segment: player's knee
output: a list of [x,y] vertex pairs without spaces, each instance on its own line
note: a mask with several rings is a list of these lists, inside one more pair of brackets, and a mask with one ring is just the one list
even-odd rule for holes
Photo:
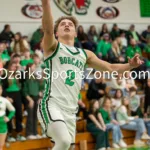
[[64,148],[68,148],[68,150],[71,144],[71,138],[62,138],[60,142],[61,142],[61,144]]

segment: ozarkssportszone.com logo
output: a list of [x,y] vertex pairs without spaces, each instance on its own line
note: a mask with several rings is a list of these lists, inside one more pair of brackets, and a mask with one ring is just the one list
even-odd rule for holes
[[87,14],[87,11],[91,3],[91,1],[89,0],[54,0],[55,3],[59,9],[67,15],[72,15],[73,10],[75,10],[75,13],[80,15],[84,15]]

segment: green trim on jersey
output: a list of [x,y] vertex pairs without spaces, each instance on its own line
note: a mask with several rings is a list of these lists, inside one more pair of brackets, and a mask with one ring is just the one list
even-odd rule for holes
[[85,55],[86,59],[88,58],[87,54],[83,48],[82,50]]
[[76,55],[80,53],[80,52],[76,47],[77,52],[75,52],[75,53],[70,50],[70,49],[65,46],[68,51],[73,55]]
[[55,58],[55,56],[57,53],[59,49],[60,45],[60,43],[58,41],[57,47],[55,51],[51,56],[47,57],[44,61],[46,61],[51,60],[54,56]]
[[[46,124],[50,123],[49,119],[51,119],[47,116],[49,116],[48,113],[47,109],[46,108],[47,104],[46,104],[48,97],[49,99],[50,94],[50,90],[51,86],[50,88],[51,83],[50,85],[51,81],[51,77],[50,75],[50,78],[46,80],[48,81],[44,84],[46,84],[45,92],[44,90],[44,96],[41,102],[41,108],[43,117],[46,122]],[[46,61],[45,64],[46,64],[46,68],[48,68],[48,73],[51,75],[51,74],[50,66],[48,61]]]

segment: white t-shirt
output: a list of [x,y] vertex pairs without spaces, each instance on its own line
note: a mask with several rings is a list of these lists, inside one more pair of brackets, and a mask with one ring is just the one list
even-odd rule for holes
[[5,98],[0,96],[0,117],[4,116],[5,114],[6,116],[6,109],[8,109],[10,111],[15,111],[15,109],[11,103]]

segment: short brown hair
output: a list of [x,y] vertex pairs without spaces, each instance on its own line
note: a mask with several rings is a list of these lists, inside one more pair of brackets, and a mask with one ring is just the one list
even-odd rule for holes
[[55,23],[54,30],[54,32],[55,34],[58,29],[59,23],[63,20],[67,19],[71,21],[72,21],[75,26],[76,29],[78,25],[78,22],[76,18],[72,16],[63,16],[59,18],[58,18]]

